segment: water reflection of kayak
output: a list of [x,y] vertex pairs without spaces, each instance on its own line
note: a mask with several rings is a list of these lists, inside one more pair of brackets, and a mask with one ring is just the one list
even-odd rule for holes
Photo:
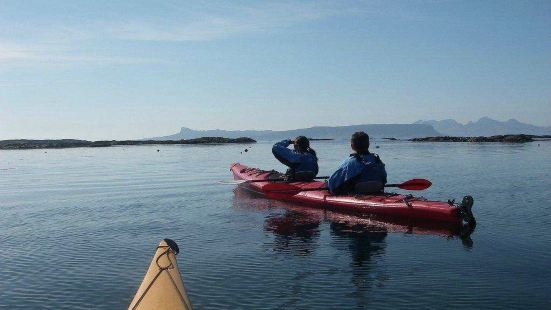
[[[400,218],[411,220],[421,220],[433,222],[460,223],[466,221],[474,223],[470,209],[472,205],[472,197],[466,196],[460,205],[450,202],[432,201],[419,197],[389,193],[374,195],[359,195],[351,196],[333,195],[324,189],[324,182],[307,182],[279,183],[277,191],[273,190],[273,183],[269,180],[274,176],[274,171],[263,171],[237,163],[230,166],[235,179],[239,180],[256,181],[242,184],[249,190],[265,195],[267,198],[301,203],[320,208],[335,210],[357,214],[369,214],[384,217]],[[291,190],[284,191],[287,185]],[[303,191],[296,191],[297,187]]]
[[169,239],[164,239],[159,245],[144,278],[128,308],[129,309],[172,309],[185,310],[192,309],[192,307],[184,287],[182,279],[179,272],[175,256],[179,251],[177,244],[173,241]]

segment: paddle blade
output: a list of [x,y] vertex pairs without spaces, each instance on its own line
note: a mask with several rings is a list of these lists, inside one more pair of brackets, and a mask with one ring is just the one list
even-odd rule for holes
[[220,184],[229,185],[237,185],[242,184],[247,182],[247,180],[230,180],[232,181],[226,180],[222,180],[217,182]]
[[406,190],[424,190],[430,187],[432,184],[429,180],[423,179],[412,179],[397,185],[399,186],[396,187]]

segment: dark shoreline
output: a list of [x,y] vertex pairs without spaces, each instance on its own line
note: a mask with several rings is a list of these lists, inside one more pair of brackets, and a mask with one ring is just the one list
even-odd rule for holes
[[514,143],[520,143],[531,142],[540,140],[551,140],[551,136],[547,135],[542,136],[534,135],[517,134],[513,135],[498,135],[486,137],[482,136],[474,137],[467,137],[445,136],[428,137],[420,138],[416,138],[410,139],[407,141],[420,142],[471,142],[478,143],[483,142],[487,142]]
[[184,144],[192,145],[203,144],[243,144],[256,143],[256,140],[250,138],[244,137],[232,139],[233,138],[213,137],[203,137],[199,138],[182,140],[168,140],[164,141],[150,140],[123,140],[119,141],[115,140],[107,141],[92,141],[72,139],[46,140],[28,140],[24,139],[12,140],[0,140],[0,150],[42,149],[56,149],[65,148],[88,147],[102,147],[121,146],[144,145],[151,145]]

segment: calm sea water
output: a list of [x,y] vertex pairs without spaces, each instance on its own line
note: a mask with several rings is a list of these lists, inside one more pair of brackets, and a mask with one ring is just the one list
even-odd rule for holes
[[[173,238],[180,246],[179,265],[192,302],[197,309],[272,309],[289,308],[310,309],[415,308],[549,308],[551,287],[551,143],[544,142],[519,145],[387,142],[376,142],[378,152],[386,163],[390,182],[399,182],[415,177],[429,178],[434,185],[422,194],[428,198],[445,200],[469,194],[475,198],[474,211],[479,224],[467,242],[453,232],[424,230],[405,224],[398,225],[267,200],[216,182],[231,179],[229,164],[237,161],[256,167],[283,169],[272,157],[269,143],[254,144],[247,153],[242,145],[200,146],[144,146],[50,150],[0,151],[0,309],[114,309],[127,307],[144,274],[157,245],[162,238]],[[313,144],[320,156],[321,174],[329,174],[348,153],[348,143],[320,142]]]

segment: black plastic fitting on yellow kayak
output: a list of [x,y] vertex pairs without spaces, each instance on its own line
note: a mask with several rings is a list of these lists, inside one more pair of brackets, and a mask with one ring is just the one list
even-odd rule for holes
[[167,244],[173,251],[176,255],[177,254],[179,253],[179,248],[176,242],[171,239],[165,238],[164,240]]

